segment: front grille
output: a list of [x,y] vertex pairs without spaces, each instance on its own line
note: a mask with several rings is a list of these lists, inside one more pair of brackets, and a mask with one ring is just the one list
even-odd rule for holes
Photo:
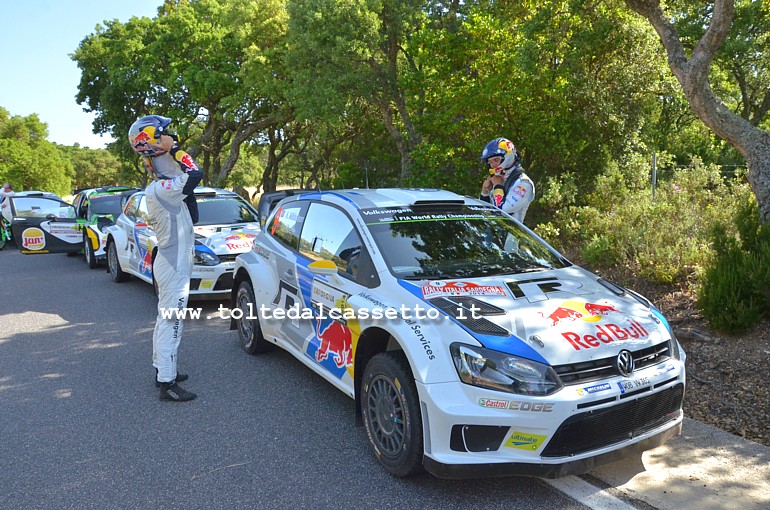
[[485,315],[503,315],[506,313],[503,309],[476,299],[471,297],[457,297],[443,298],[430,299],[429,302],[452,317],[456,319],[463,325],[474,332],[485,334],[500,336],[509,336],[510,332],[504,328],[494,323],[483,317]]
[[590,411],[575,415],[564,421],[549,442],[543,452],[542,457],[562,457],[579,454],[628,440],[673,420],[679,416],[684,393],[684,384],[679,384],[660,392],[604,409]]
[[[561,379],[562,383],[566,385],[580,384],[619,375],[616,365],[616,356],[583,362],[553,366],[554,369]],[[671,341],[658,344],[632,353],[636,371],[662,362],[671,358]]]
[[238,254],[224,254],[222,255],[218,255],[220,262],[228,262],[235,261],[236,258]]

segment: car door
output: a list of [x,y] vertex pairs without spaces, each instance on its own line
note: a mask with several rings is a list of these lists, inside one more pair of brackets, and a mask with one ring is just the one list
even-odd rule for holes
[[75,253],[82,249],[82,222],[77,217],[75,208],[69,204],[56,197],[38,196],[21,196],[12,198],[12,233],[22,254]]
[[[348,302],[350,297],[367,289],[359,283],[359,271],[363,269],[368,256],[360,236],[351,220],[343,210],[333,205],[319,202],[312,202],[309,207],[302,228],[299,245],[300,259],[298,266],[298,280],[305,307],[314,310],[316,318],[305,323],[303,352],[337,378],[352,385],[352,377],[344,378],[346,374],[352,375],[353,353],[361,330],[355,317],[356,312]],[[338,269],[336,274],[325,276],[313,273],[308,266],[316,261],[332,261]]]

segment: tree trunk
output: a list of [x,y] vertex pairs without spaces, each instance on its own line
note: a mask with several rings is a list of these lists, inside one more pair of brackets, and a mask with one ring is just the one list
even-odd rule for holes
[[696,45],[688,60],[675,27],[661,9],[660,0],[625,0],[629,7],[647,19],[656,30],[667,52],[669,66],[679,82],[691,108],[701,121],[740,152],[745,159],[749,170],[748,179],[759,205],[761,222],[770,226],[770,133],[760,129],[747,120],[729,110],[714,93],[708,80],[710,65],[718,48],[724,43],[732,23],[735,5],[734,0],[715,0],[711,24]]

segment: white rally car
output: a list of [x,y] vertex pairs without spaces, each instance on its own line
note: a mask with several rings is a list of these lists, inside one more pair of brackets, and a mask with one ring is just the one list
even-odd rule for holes
[[369,189],[308,193],[280,201],[250,250],[237,258],[230,319],[247,353],[264,353],[276,345],[288,351],[338,389],[352,397],[380,465],[395,476],[409,476],[424,468],[442,479],[522,474],[553,478],[587,471],[599,464],[657,446],[681,432],[685,379],[684,354],[664,316],[645,298],[570,263],[520,223],[486,203],[440,190]]
[[[190,285],[190,296],[229,297],[232,284],[235,256],[251,249],[253,241],[260,229],[256,210],[236,193],[217,188],[197,187],[195,193],[199,211],[199,220],[194,227],[196,237],[193,270]],[[107,235],[106,246],[108,271],[115,282],[126,282],[131,275],[154,285],[152,268],[157,249],[157,239],[149,223],[145,195],[142,191],[131,195],[114,225],[106,228]]]

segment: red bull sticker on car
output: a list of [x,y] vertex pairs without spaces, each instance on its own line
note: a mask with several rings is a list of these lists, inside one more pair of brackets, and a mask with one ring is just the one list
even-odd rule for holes
[[[590,349],[614,342],[647,338],[650,334],[639,321],[628,317],[626,313],[620,310],[614,305],[608,302],[600,303],[594,303],[576,300],[568,300],[563,302],[549,313],[540,312],[540,316],[548,322],[550,327],[562,328],[561,335],[576,351]],[[586,330],[586,323],[594,325]]]
[[525,450],[537,450],[544,442],[547,436],[545,435],[532,434],[518,431],[514,431],[512,434],[504,444],[506,447]]
[[423,299],[429,299],[438,297],[455,296],[506,296],[505,290],[502,286],[492,285],[482,285],[470,282],[456,281],[433,281],[421,287]]

